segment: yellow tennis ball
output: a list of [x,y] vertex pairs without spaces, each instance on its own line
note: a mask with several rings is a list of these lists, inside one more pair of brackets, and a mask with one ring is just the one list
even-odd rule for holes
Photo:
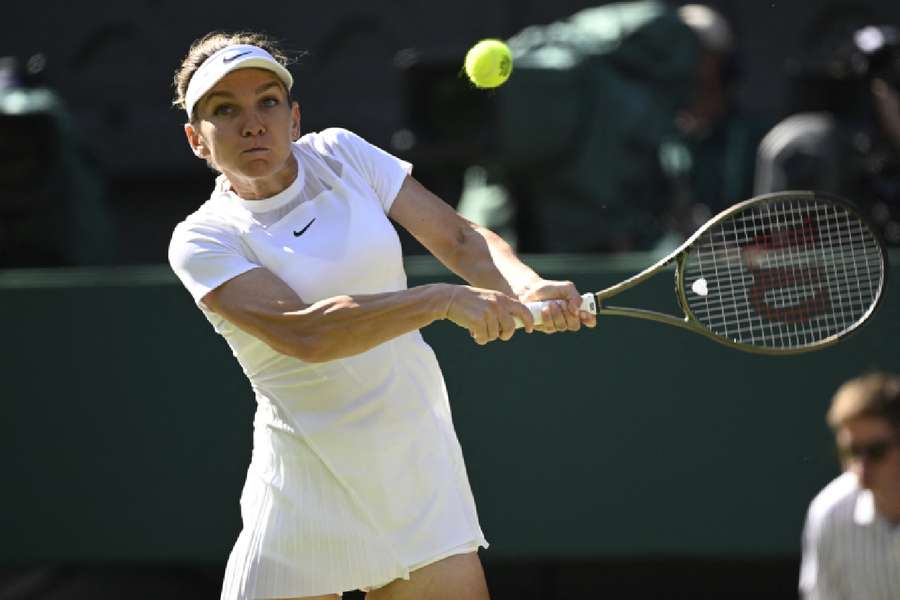
[[486,39],[480,41],[469,50],[465,58],[465,72],[472,83],[479,88],[494,88],[503,84],[510,76],[513,64],[512,55],[508,46],[502,41],[495,39]]

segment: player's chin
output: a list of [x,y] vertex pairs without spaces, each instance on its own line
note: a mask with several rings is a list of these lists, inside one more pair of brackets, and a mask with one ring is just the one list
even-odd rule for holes
[[274,164],[268,156],[255,155],[242,157],[239,165],[239,169],[242,175],[249,178],[258,178],[271,176],[275,173],[276,169]]
[[273,162],[271,153],[264,151],[248,151],[240,154],[239,161],[243,169],[247,170],[266,169],[270,169]]

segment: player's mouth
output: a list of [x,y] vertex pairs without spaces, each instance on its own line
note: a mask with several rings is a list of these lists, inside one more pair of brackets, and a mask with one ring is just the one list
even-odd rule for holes
[[269,149],[264,147],[253,147],[242,151],[243,154],[247,154],[251,155],[269,152]]

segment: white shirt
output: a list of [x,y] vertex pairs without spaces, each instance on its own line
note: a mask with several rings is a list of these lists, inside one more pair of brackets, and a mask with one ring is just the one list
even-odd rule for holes
[[825,487],[810,504],[803,536],[803,553],[800,577],[800,590],[805,600],[900,600],[900,526],[890,523],[876,511],[872,492],[860,488],[856,475],[846,472]]
[[305,136],[292,147],[300,167],[297,179],[278,195],[261,201],[245,201],[229,191],[221,177],[210,200],[175,228],[169,252],[171,265],[214,327],[225,338],[250,381],[258,406],[254,423],[254,450],[241,500],[243,529],[228,562],[222,598],[291,597],[333,593],[383,584],[398,577],[408,577],[408,569],[470,542],[486,546],[478,521],[439,366],[432,351],[416,330],[355,356],[313,365],[279,353],[205,308],[200,301],[206,293],[247,270],[264,266],[284,281],[308,304],[334,295],[388,292],[407,288],[399,239],[386,214],[412,167],[345,130],[331,129]]

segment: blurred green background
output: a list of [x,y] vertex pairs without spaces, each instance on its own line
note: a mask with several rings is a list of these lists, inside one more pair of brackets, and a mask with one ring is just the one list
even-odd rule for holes
[[[48,0],[0,7],[0,324],[2,328],[0,415],[0,600],[217,598],[225,561],[240,528],[238,499],[250,454],[253,396],[236,362],[164,263],[171,229],[208,196],[214,174],[191,155],[182,135],[183,115],[170,107],[172,74],[191,41],[213,29],[258,29],[280,39],[300,60],[293,67],[305,131],[344,126],[414,164],[416,177],[454,206],[474,197],[543,276],[574,280],[582,290],[599,289],[641,270],[693,223],[750,194],[756,137],[787,114],[824,106],[834,97],[808,81],[839,38],[860,23],[900,23],[900,4],[893,0],[709,1],[731,24],[738,48],[726,68],[737,120],[705,143],[671,139],[676,108],[690,95],[696,49],[672,15],[682,1],[662,1],[665,17],[628,36],[628,10],[582,39],[564,21],[579,11],[611,4],[583,0],[279,3],[251,7],[232,1],[133,0],[118,2]],[[899,256],[894,248],[888,293],[876,318],[840,345],[814,354],[775,358],[740,353],[683,331],[630,319],[604,318],[596,330],[557,336],[523,336],[482,348],[447,322],[423,331],[441,361],[483,526],[491,547],[482,554],[494,600],[795,598],[801,529],[807,502],[838,470],[823,412],[839,383],[872,368],[900,371]],[[458,76],[465,50],[480,37],[515,37],[523,55],[508,85],[494,92],[476,92]],[[675,312],[670,271],[624,295],[623,303]],[[402,231],[411,285],[450,278]],[[535,48],[535,25],[556,42],[554,58],[576,58],[577,68],[553,70]],[[900,233],[900,204],[882,205],[864,193],[853,199],[882,211],[881,225]],[[493,208],[505,193],[517,203],[515,217]],[[648,239],[617,239],[636,230]]]
[[[805,507],[819,488],[838,472],[823,416],[832,392],[844,379],[873,368],[900,370],[895,341],[900,333],[900,272],[894,267],[882,309],[859,333],[824,351],[788,357],[768,357],[738,352],[693,334],[648,322],[612,317],[602,319],[596,330],[569,335],[516,335],[510,342],[477,347],[465,332],[442,321],[423,330],[441,361],[484,530],[491,544],[484,559],[500,573],[517,565],[645,564],[715,564],[746,563],[742,577],[768,563],[782,579],[768,579],[769,589],[794,571]],[[249,458],[253,394],[223,340],[214,335],[191,299],[164,266],[114,269],[24,270],[0,272],[0,325],[6,334],[0,361],[5,370],[1,440],[5,482],[0,519],[0,564],[222,564],[240,527],[237,501]],[[582,289],[598,289],[621,280],[647,264],[647,255],[604,257],[543,255],[525,258],[547,276],[574,279]],[[674,311],[671,270],[628,292],[622,303]],[[430,258],[409,259],[410,285],[452,278]],[[593,568],[593,584],[610,566]]]

